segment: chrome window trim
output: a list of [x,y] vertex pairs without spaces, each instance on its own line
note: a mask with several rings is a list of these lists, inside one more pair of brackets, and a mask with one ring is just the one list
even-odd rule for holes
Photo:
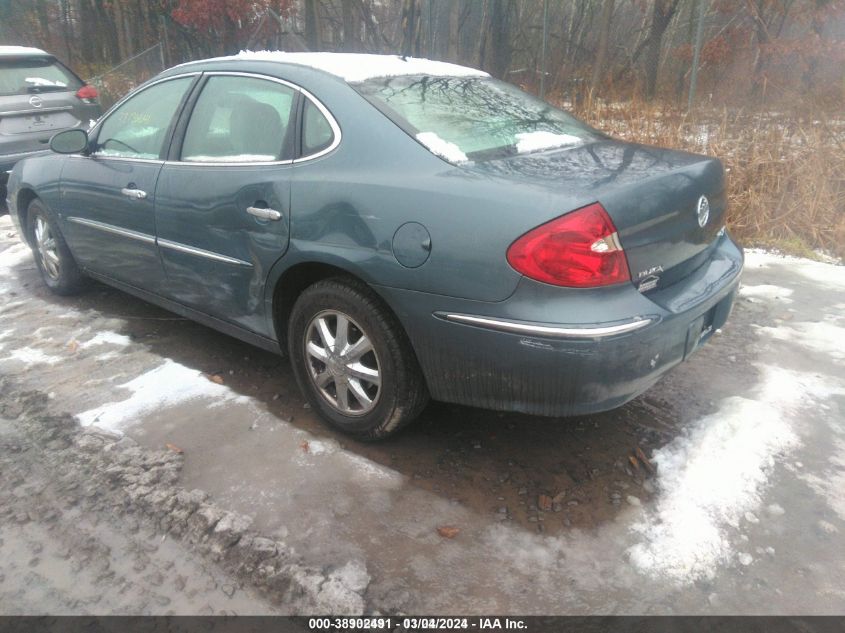
[[[130,92],[117,102],[96,122],[94,126],[87,131],[89,138],[96,133],[99,133],[99,129],[106,120],[108,120],[117,109],[132,97],[154,86],[167,81],[188,77],[198,76],[203,73],[196,71],[165,77],[154,81],[135,91]],[[117,160],[134,162],[149,163],[158,163],[163,164],[167,161],[160,159],[146,159],[129,157],[113,156],[105,156],[94,153],[87,156],[79,154],[70,154],[71,157],[91,158],[91,159],[111,161]]]
[[157,242],[160,247],[166,248],[180,252],[222,262],[232,264],[248,267],[252,267],[251,263],[242,260],[217,253],[160,238],[157,238]]
[[72,216],[67,218],[68,221],[78,224],[101,230],[109,233],[125,237],[147,243],[154,244],[156,240],[155,236],[119,227],[109,224],[89,219]]
[[68,157],[73,158],[80,158],[101,161],[119,161],[152,164],[158,164],[163,165],[166,161],[159,159],[149,159],[135,158],[116,156],[106,156],[98,154],[85,155],[81,154],[69,154]]
[[638,330],[654,322],[655,318],[636,318],[631,322],[615,325],[577,328],[571,327],[538,325],[522,322],[495,318],[453,313],[435,313],[435,315],[448,321],[504,332],[548,338],[562,338],[591,339],[608,337]]
[[[327,120],[333,132],[334,136],[332,143],[326,148],[315,153],[292,160],[294,164],[315,159],[325,155],[329,153],[338,147],[341,141],[342,135],[340,127],[333,115],[324,104],[311,93],[303,88],[300,88],[302,94],[312,102]],[[303,122],[299,122],[301,127]]]
[[282,161],[252,162],[248,161],[240,162],[222,162],[210,161],[206,162],[198,161],[163,161],[166,166],[191,166],[214,167],[229,167],[268,166],[290,165],[294,161],[289,159]]

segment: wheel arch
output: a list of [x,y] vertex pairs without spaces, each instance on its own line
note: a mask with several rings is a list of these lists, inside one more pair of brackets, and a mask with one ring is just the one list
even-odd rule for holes
[[293,307],[297,299],[306,288],[324,279],[333,278],[345,278],[356,284],[366,288],[393,317],[400,328],[416,358],[416,352],[406,328],[398,313],[364,276],[351,271],[335,262],[331,263],[315,259],[300,261],[286,268],[269,285],[272,290],[268,298],[269,313],[272,318],[272,327],[275,334],[281,351],[286,355],[288,322]]
[[25,186],[18,191],[16,196],[15,207],[19,220],[22,234],[29,245],[32,246],[31,238],[31,234],[29,216],[29,206],[32,201],[37,199],[47,206],[33,188]]

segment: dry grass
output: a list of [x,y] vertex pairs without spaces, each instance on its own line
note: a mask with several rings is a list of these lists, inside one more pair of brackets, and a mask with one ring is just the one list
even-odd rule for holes
[[749,246],[759,245],[807,256],[819,250],[845,258],[845,119],[829,119],[823,112],[767,113],[725,109],[700,110],[691,115],[675,107],[634,101],[620,102],[596,101],[574,109],[579,118],[618,138],[712,155],[721,158],[727,170],[729,205],[728,223],[733,235]]

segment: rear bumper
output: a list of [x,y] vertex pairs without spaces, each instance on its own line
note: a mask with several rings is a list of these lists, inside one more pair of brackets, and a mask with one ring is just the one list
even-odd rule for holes
[[742,251],[725,235],[716,247],[710,260],[687,278],[666,289],[644,296],[631,285],[595,291],[561,289],[525,280],[508,300],[498,303],[479,303],[379,288],[400,317],[409,334],[434,399],[473,406],[548,416],[578,415],[611,409],[622,405],[651,387],[663,374],[687,358],[725,324],[732,307],[743,264]]

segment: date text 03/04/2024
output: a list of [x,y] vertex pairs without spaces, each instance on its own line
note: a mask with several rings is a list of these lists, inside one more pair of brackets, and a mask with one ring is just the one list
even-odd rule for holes
[[394,626],[406,630],[445,630],[449,629],[478,630],[527,630],[525,620],[515,618],[483,617],[464,618],[428,617],[418,617],[392,618],[388,617],[362,618],[317,618],[309,618],[308,625],[310,630],[394,630]]

